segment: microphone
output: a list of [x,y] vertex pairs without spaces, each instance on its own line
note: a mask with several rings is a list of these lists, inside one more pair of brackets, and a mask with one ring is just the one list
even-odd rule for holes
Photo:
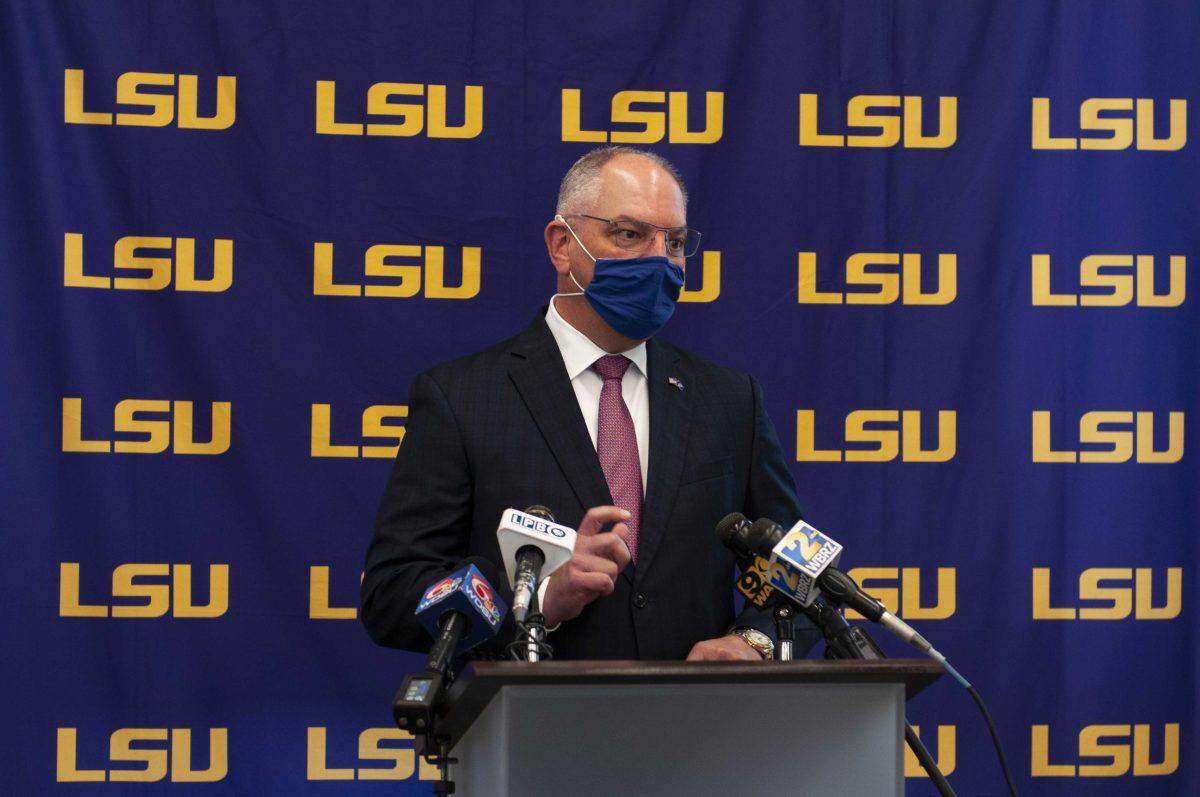
[[434,639],[426,666],[427,671],[445,673],[452,658],[496,634],[508,609],[502,599],[496,594],[482,571],[494,569],[489,561],[477,556],[464,560],[466,565],[430,586],[423,595],[417,606],[416,615]]
[[572,556],[576,539],[576,530],[555,523],[553,514],[544,506],[534,505],[523,512],[512,508],[504,510],[497,531],[498,542],[514,594],[513,613],[518,624],[524,622],[535,597],[539,580],[551,574],[567,562]]
[[836,564],[839,559],[843,546],[800,519],[788,532],[772,520],[764,518],[749,525],[740,513],[732,513],[718,522],[717,537],[740,558],[746,560],[759,556],[767,561],[767,579],[770,585],[803,607],[809,606],[819,593],[818,579],[825,569]]
[[892,633],[919,650],[939,660],[940,654],[913,628],[890,612],[880,602],[863,592],[854,580],[835,567],[842,551],[841,545],[801,520],[789,532],[765,517],[751,524],[741,513],[731,513],[719,522],[716,530],[718,538],[742,560],[765,560],[767,564],[766,575],[768,584],[807,610],[821,593],[833,601],[846,604],[867,618],[882,625]]
[[823,593],[833,599],[848,606],[874,622],[879,623],[907,643],[928,654],[933,650],[931,644],[905,622],[889,612],[883,604],[871,596],[862,591],[858,584],[845,573],[831,566],[820,577],[819,582]]
[[464,559],[464,566],[427,588],[417,606],[416,615],[434,639],[424,671],[408,675],[393,699],[392,710],[396,725],[403,730],[420,734],[429,733],[437,720],[437,714],[441,707],[445,686],[454,678],[449,667],[452,658],[496,634],[508,609],[504,602],[493,590],[485,572],[495,575],[495,568],[489,560],[479,557]]
[[[737,590],[753,605],[758,608],[764,608],[775,605],[781,597],[769,583],[769,562],[767,558],[743,551],[746,547],[740,542],[749,532],[751,523],[743,514],[735,512],[728,515],[719,522],[716,528],[717,537],[725,546],[734,550],[738,564],[743,570],[736,583]],[[739,541],[737,548],[728,541],[737,534]]]

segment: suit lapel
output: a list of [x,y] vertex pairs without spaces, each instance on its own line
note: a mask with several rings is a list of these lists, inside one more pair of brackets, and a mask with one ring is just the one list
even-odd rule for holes
[[584,508],[612,504],[612,499],[561,355],[543,317],[539,316],[529,328],[517,338],[512,348],[509,375],[570,486]]
[[644,578],[661,543],[675,501],[684,464],[693,401],[686,388],[691,382],[690,375],[674,348],[651,339],[647,344],[648,378],[650,417],[650,439],[647,484],[640,535],[637,580]]

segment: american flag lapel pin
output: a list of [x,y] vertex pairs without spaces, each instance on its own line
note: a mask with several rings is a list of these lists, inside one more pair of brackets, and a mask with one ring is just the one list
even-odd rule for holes
[[684,390],[684,385],[681,380],[675,377],[669,377],[667,382],[681,392]]

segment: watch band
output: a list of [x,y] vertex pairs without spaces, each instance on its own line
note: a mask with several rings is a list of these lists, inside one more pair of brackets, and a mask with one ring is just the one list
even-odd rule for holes
[[775,644],[767,635],[756,629],[749,627],[738,627],[731,630],[730,634],[738,636],[757,652],[765,660],[771,660],[774,656]]

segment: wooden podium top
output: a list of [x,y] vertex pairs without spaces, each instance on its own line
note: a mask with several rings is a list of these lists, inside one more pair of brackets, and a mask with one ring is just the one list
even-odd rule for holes
[[804,659],[787,662],[771,661],[749,662],[626,661],[616,660],[590,661],[546,661],[534,663],[510,661],[468,663],[449,691],[447,713],[438,724],[438,734],[457,742],[503,686],[590,685],[677,685],[730,683],[747,684],[838,684],[899,683],[904,685],[906,699],[910,699],[938,678],[944,671],[939,663],[927,659],[843,660]]

